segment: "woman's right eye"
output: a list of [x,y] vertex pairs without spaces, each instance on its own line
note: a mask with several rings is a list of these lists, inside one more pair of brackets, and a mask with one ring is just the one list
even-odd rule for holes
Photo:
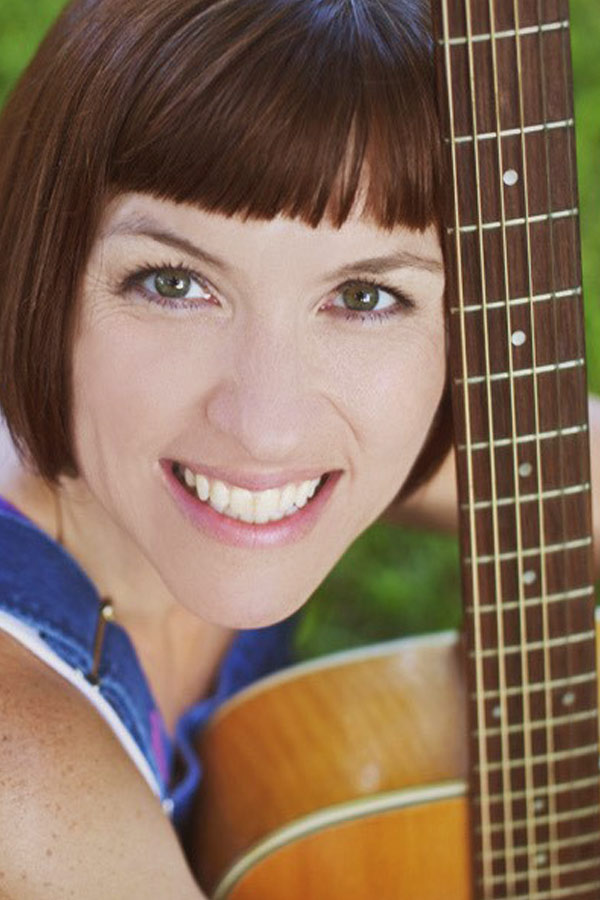
[[143,273],[134,280],[143,288],[146,294],[166,302],[173,301],[199,301],[211,299],[212,295],[205,285],[187,269],[179,268],[161,268]]

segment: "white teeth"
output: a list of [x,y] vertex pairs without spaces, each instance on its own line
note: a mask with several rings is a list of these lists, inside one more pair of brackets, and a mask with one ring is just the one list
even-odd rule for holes
[[254,499],[251,492],[243,488],[235,487],[230,491],[229,509],[236,518],[245,519],[250,519],[254,513]]
[[255,508],[254,519],[256,523],[263,524],[270,520],[272,516],[279,512],[279,503],[281,491],[277,489],[270,489],[263,492],[258,493],[255,498]]
[[208,481],[203,475],[197,475],[195,481],[196,479],[196,491],[198,496],[200,500],[205,501],[209,500],[210,492],[210,486]]
[[311,482],[305,482],[298,488],[296,496],[295,505],[299,508],[303,508],[308,501],[308,496],[311,486]]
[[310,487],[308,493],[308,499],[312,499],[316,491],[320,481],[320,478],[309,483]]
[[280,498],[279,511],[285,514],[294,504],[294,502],[296,495],[296,486],[293,484],[288,484],[280,493]]
[[208,479],[202,475],[197,475],[187,468],[183,468],[183,479],[190,489],[194,489],[200,501],[207,502],[217,511],[232,518],[252,524],[263,524],[273,521],[278,521],[297,512],[306,505],[309,499],[313,497],[321,481],[319,478],[297,484],[289,484],[280,489],[276,488],[255,492],[236,486],[228,485],[221,481]]
[[210,504],[219,512],[223,512],[228,507],[230,498],[230,490],[222,481],[213,481],[210,486]]

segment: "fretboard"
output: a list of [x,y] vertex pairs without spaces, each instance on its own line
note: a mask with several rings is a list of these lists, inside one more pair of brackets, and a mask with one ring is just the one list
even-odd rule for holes
[[462,562],[470,697],[472,845],[475,898],[598,898],[600,894],[600,840],[597,701],[587,403],[568,3],[564,0],[432,0],[438,79],[449,184],[453,189],[444,226],[448,284],[451,368],[460,502]]

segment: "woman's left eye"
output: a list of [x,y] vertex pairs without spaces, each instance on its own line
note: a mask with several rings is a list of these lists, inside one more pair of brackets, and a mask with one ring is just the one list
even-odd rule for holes
[[181,300],[207,300],[211,298],[212,294],[192,273],[185,269],[179,268],[163,268],[149,272],[145,272],[137,281],[147,294],[153,297],[160,298],[166,302]]
[[371,319],[384,318],[414,307],[414,303],[404,294],[394,289],[378,284],[361,281],[346,284],[338,290],[335,300],[329,305],[347,312],[347,318]]

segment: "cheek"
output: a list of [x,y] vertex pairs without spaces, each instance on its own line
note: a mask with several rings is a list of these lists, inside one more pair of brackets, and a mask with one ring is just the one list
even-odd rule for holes
[[415,335],[402,346],[390,348],[380,354],[378,366],[370,369],[370,379],[361,383],[360,379],[354,379],[355,389],[352,403],[355,432],[361,436],[361,458],[365,466],[365,482],[375,502],[385,506],[400,489],[422,447],[441,398],[445,381],[444,333],[441,327],[433,333]]
[[419,443],[420,433],[426,430],[434,414],[441,396],[445,379],[445,365],[443,333],[409,336],[403,344],[382,347],[376,361],[364,366],[361,373],[360,357],[355,357],[356,363],[352,371],[352,405],[356,420],[363,422],[363,428],[371,434],[374,446],[388,446],[391,438],[398,449],[398,438],[404,443]]
[[116,317],[110,328],[106,322],[101,329],[91,329],[82,334],[76,345],[74,357],[74,427],[76,448],[86,470],[94,464],[106,466],[117,458],[121,467],[138,464],[140,460],[151,459],[159,453],[171,426],[176,426],[185,409],[194,402],[193,385],[202,384],[203,374],[189,358],[189,346],[184,351],[177,340],[160,329],[134,327],[134,323]]

